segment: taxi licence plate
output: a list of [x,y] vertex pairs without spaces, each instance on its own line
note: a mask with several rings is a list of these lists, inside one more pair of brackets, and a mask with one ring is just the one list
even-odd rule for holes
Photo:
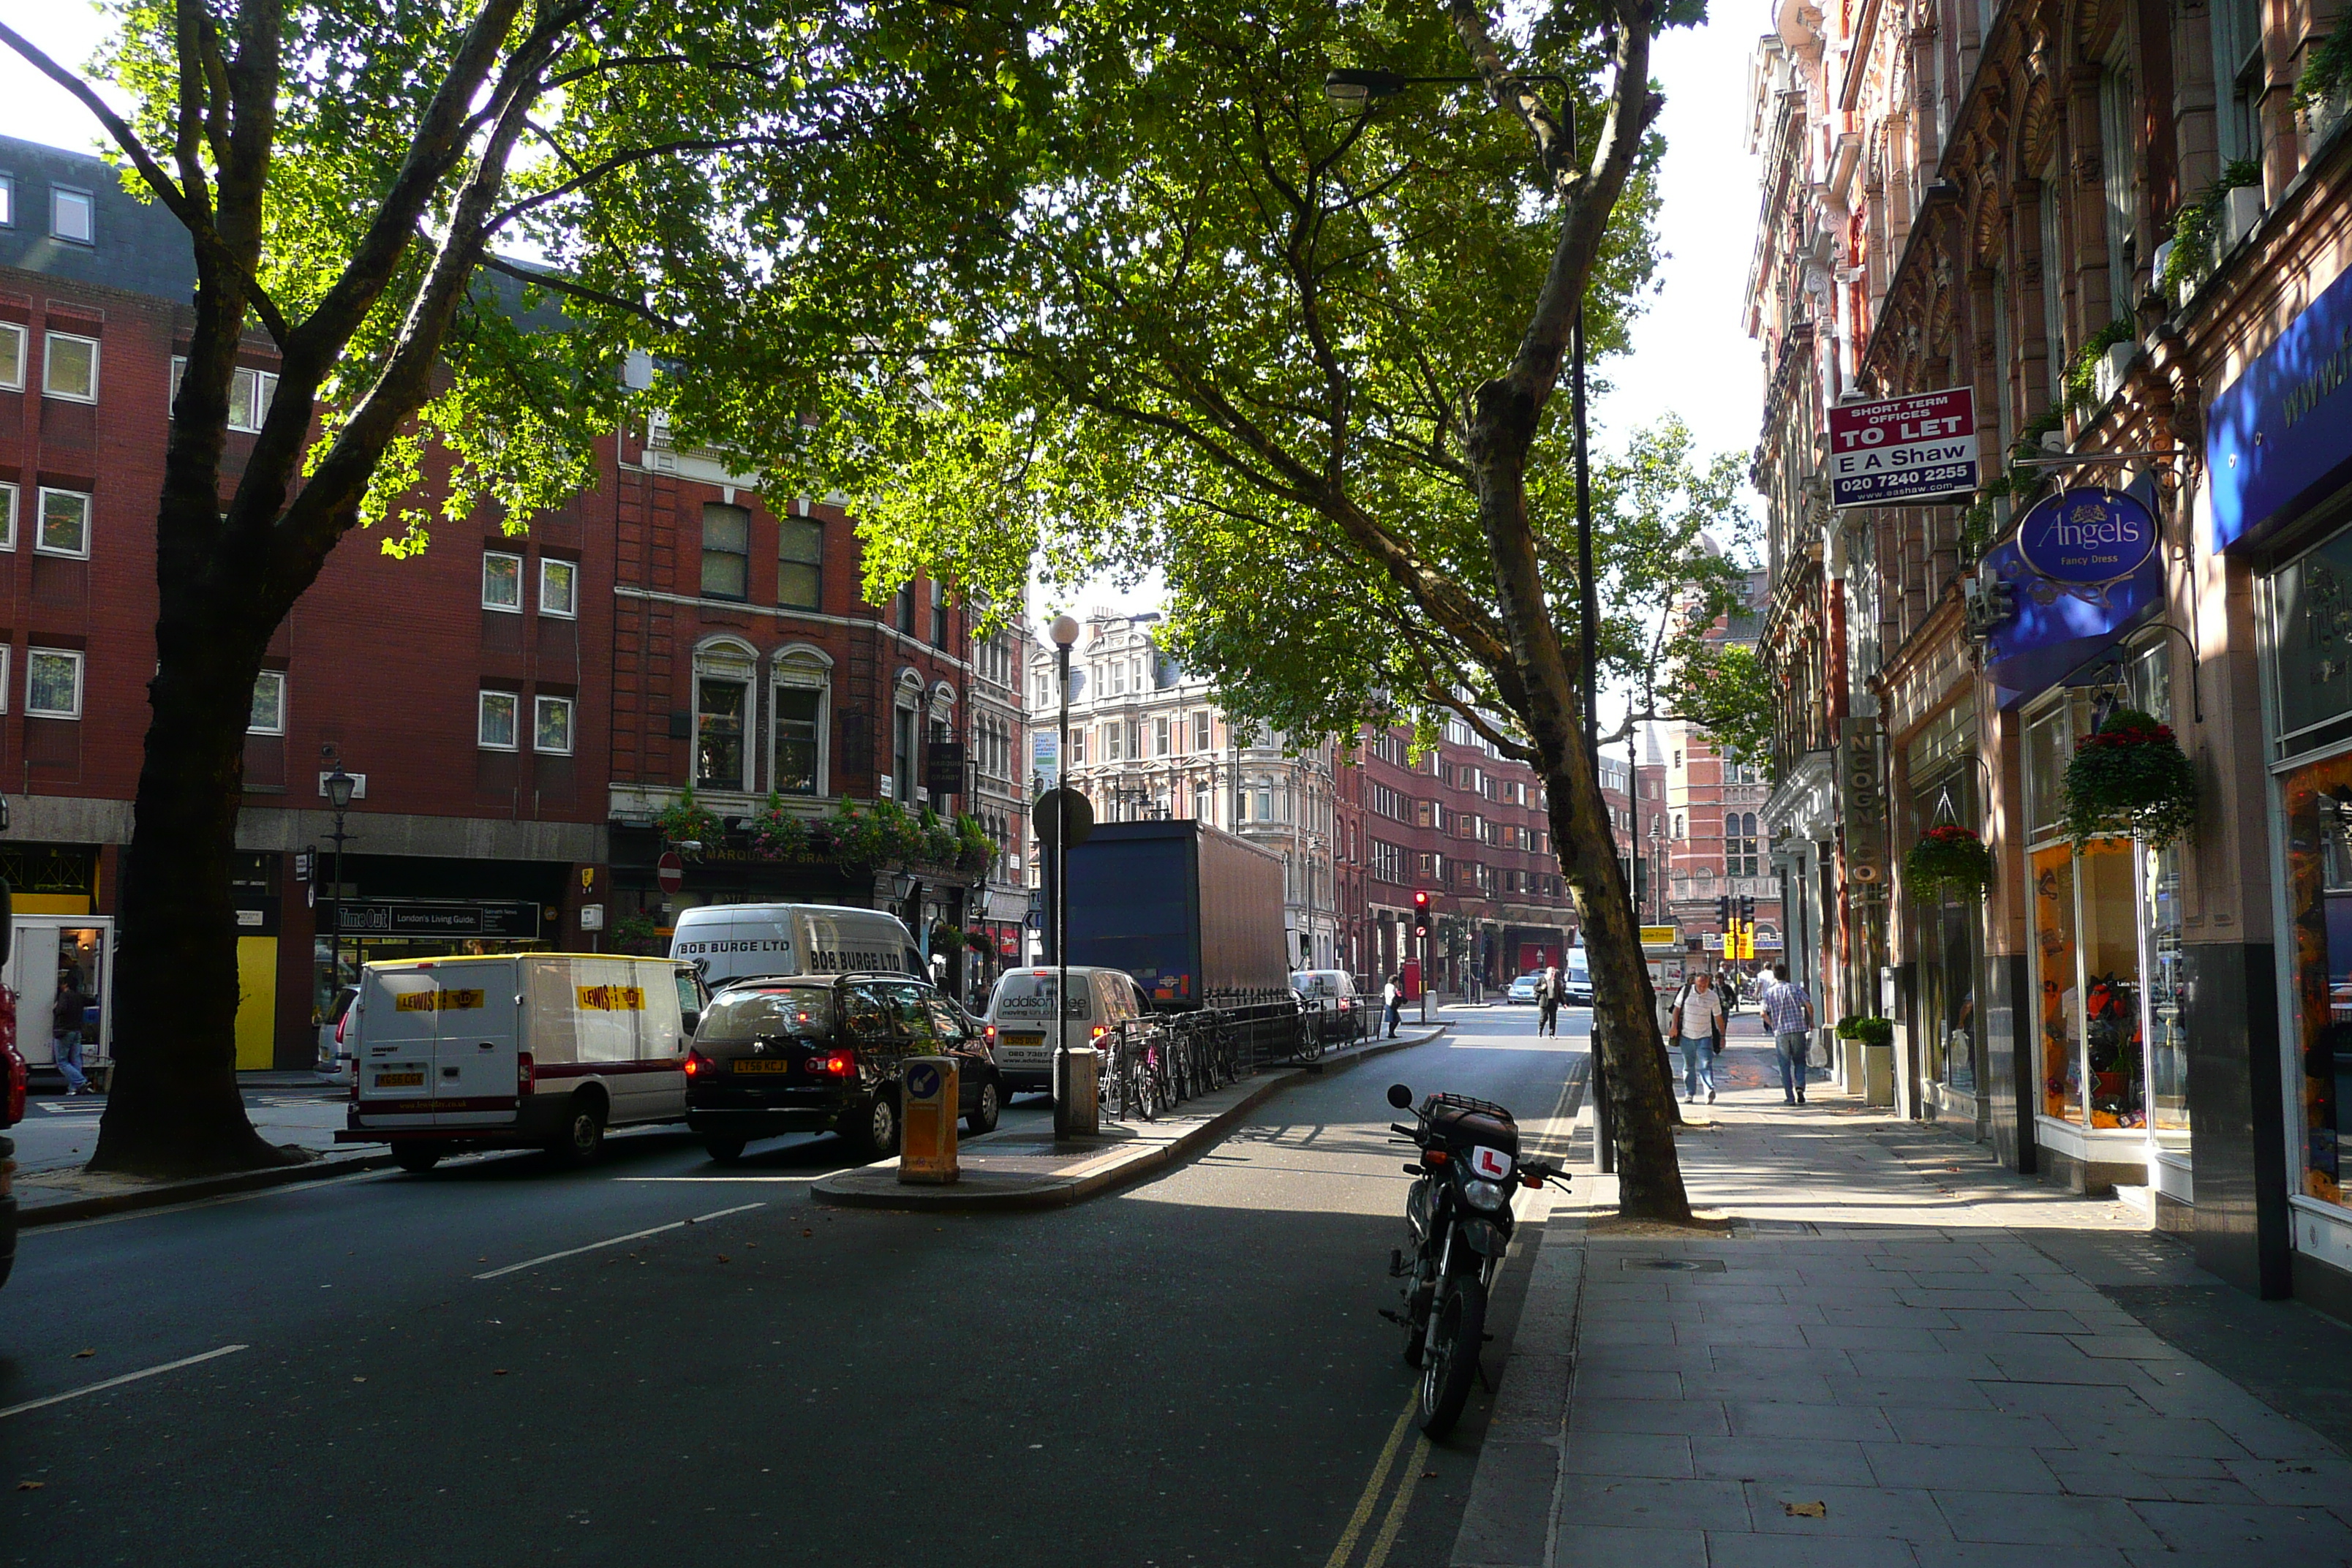
[[765,1058],[738,1060],[732,1064],[731,1070],[737,1074],[789,1074],[793,1069],[793,1063],[781,1059]]
[[380,1072],[375,1075],[374,1083],[377,1088],[422,1088],[425,1079],[423,1070],[414,1071]]

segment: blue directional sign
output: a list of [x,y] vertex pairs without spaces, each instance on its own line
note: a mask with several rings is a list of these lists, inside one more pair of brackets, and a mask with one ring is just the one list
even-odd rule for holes
[[919,1099],[929,1099],[939,1095],[941,1081],[940,1070],[928,1063],[909,1068],[907,1079],[907,1087],[910,1094]]

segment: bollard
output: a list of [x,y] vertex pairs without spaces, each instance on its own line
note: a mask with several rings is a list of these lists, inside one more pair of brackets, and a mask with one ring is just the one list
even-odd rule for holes
[[1060,1054],[1056,1063],[1055,1138],[1093,1138],[1100,1134],[1099,1082],[1099,1058],[1096,1050],[1087,1046]]
[[959,1177],[957,1127],[960,1101],[959,1069],[953,1058],[912,1058],[903,1063],[900,1102],[901,1148],[898,1176],[900,1183],[942,1184],[954,1183]]

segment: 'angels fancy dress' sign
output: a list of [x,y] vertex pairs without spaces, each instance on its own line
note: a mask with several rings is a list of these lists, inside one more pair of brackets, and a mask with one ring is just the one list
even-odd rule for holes
[[2157,521],[2147,507],[2131,495],[2103,489],[2083,488],[2060,491],[2035,503],[2020,521],[2016,543],[2026,563],[2041,575],[2055,582],[2085,585],[2112,583],[2129,575],[2148,560],[2157,546]]

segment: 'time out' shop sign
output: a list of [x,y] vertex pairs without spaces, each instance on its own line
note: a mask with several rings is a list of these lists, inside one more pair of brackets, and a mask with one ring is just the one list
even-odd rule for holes
[[1830,466],[1832,507],[1906,505],[1938,498],[1971,494],[1979,486],[1979,468],[1972,388],[1959,387],[1941,391],[1839,405],[1829,409]]

